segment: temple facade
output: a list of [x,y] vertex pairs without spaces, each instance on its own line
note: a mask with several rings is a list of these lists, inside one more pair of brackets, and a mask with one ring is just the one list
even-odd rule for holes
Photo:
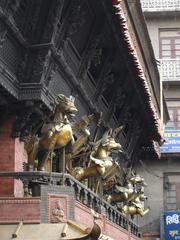
[[0,0],[0,145],[0,225],[0,232],[5,240],[11,237],[18,240],[29,239],[88,239],[141,239],[141,234],[137,225],[137,218],[148,214],[149,208],[143,206],[148,196],[144,196],[145,180],[134,169],[140,159],[146,161],[152,158],[157,160],[160,156],[160,147],[163,142],[163,127],[168,118],[167,108],[163,97],[158,70],[155,62],[155,58],[139,1],[121,0],[102,0],[98,1],[72,0]]

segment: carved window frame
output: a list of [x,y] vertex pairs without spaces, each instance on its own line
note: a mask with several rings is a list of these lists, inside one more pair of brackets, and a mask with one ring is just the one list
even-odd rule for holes
[[[164,28],[160,28],[159,31],[159,57],[162,59],[180,59],[180,28],[170,28],[168,29]],[[168,36],[170,32],[172,33],[174,32],[175,34],[171,36]],[[169,52],[169,55],[164,55],[165,52]],[[160,36],[163,34],[167,34],[167,36]],[[164,50],[163,48],[167,47]],[[170,48],[168,49],[167,49],[168,47]],[[169,44],[168,42],[169,40]]]
[[[164,174],[163,181],[164,199],[164,210],[176,210],[180,209],[180,172],[165,172]],[[179,179],[179,181],[175,181],[175,178]],[[174,181],[173,179],[174,177]]]
[[180,107],[168,107],[168,111],[170,116],[170,121],[167,123],[166,128],[169,129],[180,129]]

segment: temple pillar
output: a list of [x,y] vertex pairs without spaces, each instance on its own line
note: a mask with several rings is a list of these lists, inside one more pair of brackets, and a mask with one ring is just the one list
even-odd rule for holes
[[[24,143],[20,142],[18,138],[13,139],[11,136],[12,128],[14,121],[15,117],[9,117],[6,122],[3,123],[0,127],[0,171],[5,171],[7,172],[12,171],[16,172],[17,171],[23,171],[23,162],[27,162],[27,154],[24,148]],[[16,180],[11,177],[1,177],[0,180],[0,197],[22,197],[23,195],[23,185],[21,181],[20,180]]]

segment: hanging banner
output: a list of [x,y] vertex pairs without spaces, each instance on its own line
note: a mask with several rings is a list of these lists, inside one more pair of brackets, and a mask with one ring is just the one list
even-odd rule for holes
[[180,240],[180,211],[166,211],[168,212],[164,212],[164,239],[167,240]]
[[161,147],[160,149],[161,153],[179,153],[180,151],[180,130],[165,130],[164,135],[164,137],[166,141]]

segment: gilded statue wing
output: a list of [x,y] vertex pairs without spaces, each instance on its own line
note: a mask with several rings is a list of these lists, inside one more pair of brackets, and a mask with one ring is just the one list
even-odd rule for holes
[[116,189],[120,192],[126,193],[127,192],[128,194],[129,190],[129,189],[125,187],[117,186],[116,184]]
[[89,115],[87,115],[82,117],[79,122],[76,122],[72,127],[73,131],[80,131],[84,129],[89,125],[93,118],[93,114]]

